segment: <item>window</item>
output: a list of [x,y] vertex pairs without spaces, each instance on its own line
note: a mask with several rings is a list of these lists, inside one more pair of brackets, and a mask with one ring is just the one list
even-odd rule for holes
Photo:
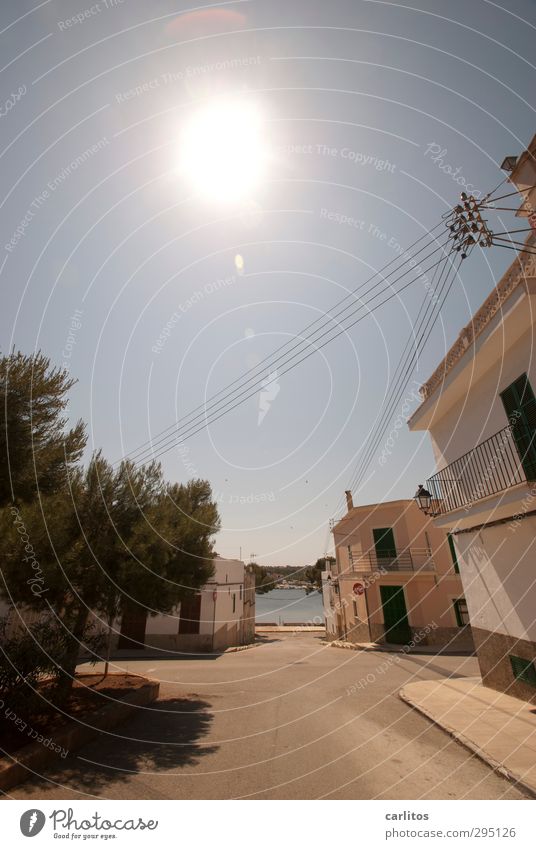
[[459,569],[456,552],[452,535],[448,532],[447,536],[450,552],[453,563],[455,573],[459,574]]
[[396,558],[397,554],[395,544],[394,536],[392,528],[378,528],[373,530],[373,537],[376,556],[379,559],[391,559]]
[[466,601],[464,598],[460,598],[453,601],[456,618],[457,623],[459,627],[462,627],[469,624],[469,616]]
[[240,600],[242,600],[243,594],[243,586],[244,585],[240,584]]
[[536,669],[534,661],[511,655],[510,658],[511,667],[515,678],[528,684],[536,688]]
[[500,394],[505,411],[512,429],[512,434],[523,469],[528,480],[536,480],[536,399],[527,375],[523,374],[505,389]]
[[536,423],[534,416],[536,411],[536,401],[533,390],[526,374],[523,374],[505,389],[500,394],[507,416],[516,419],[520,417],[526,417],[530,419],[533,427]]
[[359,618],[358,614],[357,601],[355,600],[353,600],[353,607],[354,617],[357,621]]
[[236,609],[236,593],[233,593],[233,607],[232,612],[235,613]]

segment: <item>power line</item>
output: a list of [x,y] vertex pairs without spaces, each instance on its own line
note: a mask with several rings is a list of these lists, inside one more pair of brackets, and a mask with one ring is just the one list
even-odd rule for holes
[[[221,410],[217,410],[199,426],[192,425],[195,430],[182,433],[174,434],[165,440],[161,450],[135,461],[142,464],[163,455],[173,448],[176,441],[194,436],[208,425],[213,423],[242,404],[257,392],[257,387],[253,387],[251,392],[244,390],[237,398],[230,401]],[[290,365],[281,372],[280,377],[292,370],[311,356],[357,324],[374,310],[398,296],[416,281],[422,274],[430,271],[440,263],[444,261],[444,256],[421,273],[377,304],[366,313],[353,320],[352,322],[336,332],[332,337],[323,342],[292,365]],[[370,300],[377,298],[382,293],[377,293]],[[249,392],[246,396],[238,400],[245,392]],[[367,308],[368,303],[359,305]],[[345,321],[352,316],[346,316]],[[290,359],[296,359],[297,354]]]
[[[455,232],[453,247],[450,252],[460,249],[459,245],[471,231],[475,232],[474,244],[479,243],[480,230],[484,230],[484,235],[488,235],[487,228],[482,226],[479,209],[498,209],[490,204],[519,193],[517,191],[502,195],[496,198],[491,197],[506,180],[502,180],[480,203],[472,196],[461,195],[463,206],[457,205],[455,209],[443,216],[451,233]],[[393,391],[389,388],[390,401],[384,405],[377,418],[381,418],[380,428],[365,448],[365,454],[357,464],[349,488],[360,484],[369,466],[373,456],[388,426],[390,418],[395,407],[399,402],[407,384],[406,377],[410,374],[415,360],[419,355],[419,343],[416,344],[413,356],[408,360],[415,334],[411,333],[402,356],[406,356],[403,364],[408,363],[405,373],[401,376],[401,380],[394,377],[396,385],[395,394],[400,387],[400,392],[393,397]],[[509,232],[497,233],[489,232],[489,239],[480,241],[481,247],[488,247],[494,244],[499,247],[507,247],[512,250],[520,250],[533,254],[524,243],[514,241]],[[423,342],[424,348],[452,286],[459,267],[459,265],[450,281],[446,278],[444,283],[440,285],[440,292],[448,284],[445,294]],[[460,263],[465,258],[467,251],[461,254]],[[396,370],[401,373],[401,360]],[[440,279],[447,267],[446,263],[442,270]],[[425,332],[432,319],[431,313]],[[422,308],[422,304],[417,318],[418,322]],[[456,228],[452,227],[453,220],[457,224]],[[427,319],[424,315],[421,325]],[[467,247],[472,247],[468,240]],[[504,238],[510,234],[510,239]],[[516,231],[512,233],[528,231]],[[508,245],[500,243],[508,242]]]
[[[375,429],[379,423],[379,430],[376,429],[369,439],[364,454],[357,462],[348,488],[351,489],[365,472],[368,465],[368,461],[372,456],[385,431],[384,424],[388,423],[393,407],[393,392],[398,390],[402,372],[407,362],[407,357],[412,347],[418,349],[417,337],[426,318],[428,309],[434,309],[434,304],[425,293],[415,323],[401,355],[390,385],[387,390],[385,399],[373,425]],[[435,284],[435,279],[440,267],[436,266],[432,283],[432,289]],[[447,266],[445,262],[441,269],[440,282]],[[399,399],[395,398],[395,404]]]
[[[246,384],[259,379],[267,369],[273,369],[281,358],[274,359],[278,353],[294,343],[293,347],[286,353],[285,357],[298,347],[305,346],[309,340],[304,335],[320,322],[325,322],[313,332],[313,336],[331,322],[325,320],[325,316],[320,316],[304,328],[301,332],[295,335],[302,337],[299,342],[295,344],[295,338],[280,346],[260,363],[244,372],[237,378],[205,401],[160,432],[153,438],[143,443],[137,448],[128,453],[124,456],[136,462],[142,457],[166,440],[166,435],[176,430],[178,425],[186,426],[194,423],[216,405],[216,399],[223,395],[218,404],[230,394],[234,394],[240,387],[230,393],[228,389],[245,380],[250,372],[258,372],[247,379]],[[437,230],[443,224],[442,220],[429,231],[414,242],[400,255],[394,258],[373,274],[355,289],[331,307],[327,314],[332,322],[349,309],[352,303],[332,316],[333,311],[350,299],[355,301],[367,284],[383,273],[388,268],[405,256],[418,244]],[[416,252],[416,257],[429,246],[425,245]],[[401,266],[412,261],[414,256],[404,260]],[[387,277],[399,270],[395,268]]]
[[[260,363],[248,370],[197,407],[157,434],[156,439],[149,440],[127,455],[135,464],[142,464],[166,453],[178,442],[195,435],[210,424],[218,420],[253,396],[258,391],[258,386],[267,370],[269,377],[280,362],[284,369],[280,376],[291,370],[355,325],[371,312],[398,295],[414,282],[416,278],[405,284],[371,308],[370,304],[377,298],[382,296],[382,292],[373,292],[393,274],[399,272],[406,264],[410,264],[410,268],[389,283],[391,290],[395,284],[405,277],[416,265],[414,258],[407,256],[410,250],[446,223],[442,215],[442,220],[428,232],[415,241],[407,250],[400,254],[372,275],[358,287],[335,304],[327,314],[318,318],[305,327],[298,342],[290,340],[279,347]],[[452,218],[452,211],[446,214],[450,219],[449,231],[453,232],[452,221],[458,229],[461,220],[463,226],[461,231],[456,233],[453,249],[461,250],[460,245],[464,239],[469,243],[475,241],[465,234],[470,232],[467,224],[465,208],[469,209],[467,200],[476,205],[476,199],[462,195],[463,208],[459,205],[454,211],[455,219]],[[399,373],[395,380],[398,387],[402,370],[407,365],[408,370],[412,368],[414,359],[418,356],[419,341],[411,357],[411,345],[415,334],[411,334],[395,375]],[[363,290],[367,285],[395,263],[399,263],[402,256],[403,260],[399,266],[384,276],[364,293]],[[424,272],[420,271],[419,276],[435,268],[436,272],[441,262],[445,262],[440,277],[440,281],[447,266],[446,262],[451,253],[432,265]],[[488,203],[510,196],[506,195],[493,199],[492,196],[498,187],[484,197],[477,207],[483,207]],[[426,308],[417,332],[421,330],[425,321],[429,322],[434,312]],[[443,303],[443,299],[424,341],[425,345],[434,325]],[[367,312],[346,325],[344,323],[351,319],[364,308],[368,308]],[[422,262],[445,248],[444,244],[427,255]],[[314,346],[314,350],[301,356],[309,346]],[[379,414],[384,420],[382,424],[385,430],[385,417],[389,412]],[[351,299],[351,303],[334,313],[344,303]],[[416,257],[429,246],[425,245],[418,250]],[[398,402],[396,398],[391,399],[390,409]],[[366,462],[368,467],[370,450],[367,449]],[[463,243],[463,259],[468,251]],[[320,340],[333,333],[330,337],[319,345]],[[419,311],[418,320],[426,300],[424,300]],[[355,472],[362,477],[361,466]],[[304,335],[316,327],[308,338]],[[467,217],[472,219],[474,211],[471,205],[471,215]],[[383,433],[378,437],[376,434],[376,446]],[[447,294],[454,281],[452,277]],[[355,305],[359,295],[360,302]],[[426,323],[424,333],[428,327]],[[331,326],[336,322],[336,327]]]
[[[393,379],[394,386],[388,388],[389,400],[380,412],[377,418],[381,418],[381,423],[365,450],[365,455],[358,461],[349,489],[359,486],[368,468],[376,450],[388,427],[390,419],[395,408],[398,404],[407,386],[407,380],[422,350],[426,344],[454,282],[458,269],[451,264],[448,272],[450,256],[453,252],[452,248],[446,257],[439,278],[437,303],[430,302],[419,323],[417,331],[420,335],[413,347],[412,343],[415,338],[415,333],[411,332]],[[419,312],[421,314],[424,301]]]

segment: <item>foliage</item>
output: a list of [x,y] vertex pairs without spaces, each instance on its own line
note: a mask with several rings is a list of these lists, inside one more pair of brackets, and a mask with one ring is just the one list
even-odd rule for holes
[[258,594],[264,594],[271,591],[274,588],[275,582],[272,574],[267,571],[267,569],[251,561],[248,566],[253,568],[253,571],[255,579],[255,592]]
[[327,556],[327,557],[318,558],[314,565],[306,568],[306,578],[316,589],[320,591],[322,587],[321,573],[329,568],[335,562],[335,558]]
[[[42,679],[58,677],[58,670],[70,649],[69,633],[58,621],[49,616],[45,615],[29,624],[21,624],[11,636],[6,636],[8,624],[7,619],[0,620],[0,698],[5,710],[13,711],[23,719],[28,719],[37,713],[42,714],[49,709],[47,704],[37,690]],[[87,635],[87,642],[90,649],[96,653],[102,646],[102,635],[93,632]],[[56,695],[51,691],[52,698]]]
[[[140,604],[151,613],[170,612],[179,601],[202,586],[212,574],[212,537],[221,524],[208,481],[192,480],[185,484],[167,484],[157,462],[140,467],[128,460],[114,467],[97,451],[85,470],[76,465],[86,441],[82,424],[65,433],[65,392],[73,385],[66,373],[50,368],[49,361],[40,354],[27,358],[19,354],[1,360],[0,387],[9,410],[3,421],[9,435],[0,446],[2,461],[12,471],[16,500],[10,502],[11,486],[4,486],[0,512],[0,561],[4,584],[0,591],[15,604],[43,615],[57,616],[63,626],[62,642],[53,644],[54,673],[67,696],[81,650],[92,651],[91,629],[96,617],[108,624],[130,604]],[[37,474],[32,477],[32,454],[27,445],[33,445]],[[28,645],[21,643],[23,655]]]
[[284,580],[307,583],[305,589],[307,594],[316,590],[321,591],[321,572],[328,568],[331,563],[335,562],[335,559],[331,557],[324,557],[317,560],[314,566],[294,567],[290,566],[278,567],[263,567],[255,563],[247,564],[253,567],[256,581],[256,593],[261,594],[267,593],[274,588],[279,581]]
[[0,358],[0,507],[15,499],[19,501],[28,501],[36,497],[37,493],[50,493],[56,490],[81,457],[86,441],[84,425],[80,422],[66,432],[66,420],[63,413],[67,405],[66,395],[75,382],[65,370],[51,367],[50,360],[40,353],[29,356],[16,352]]

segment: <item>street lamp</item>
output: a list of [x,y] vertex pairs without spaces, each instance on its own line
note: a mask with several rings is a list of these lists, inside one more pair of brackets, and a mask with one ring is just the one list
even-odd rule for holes
[[431,509],[432,501],[432,497],[430,493],[424,488],[422,484],[419,484],[416,492],[414,498],[419,508],[423,513],[428,514]]
[[503,161],[500,167],[503,171],[509,172],[513,171],[516,165],[519,156],[506,156]]

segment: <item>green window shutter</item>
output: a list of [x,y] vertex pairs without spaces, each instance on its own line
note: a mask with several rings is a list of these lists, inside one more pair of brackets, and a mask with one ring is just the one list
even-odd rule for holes
[[515,678],[529,684],[534,687],[536,687],[536,668],[533,661],[511,655],[509,659],[511,664],[512,670]]
[[451,534],[449,533],[447,536],[450,552],[453,563],[455,573],[459,574],[459,569],[456,552],[454,545],[453,539]]
[[518,398],[514,388],[514,384],[512,384],[503,391],[500,395],[507,417],[509,418],[517,411],[518,403]]
[[453,603],[457,624],[459,627],[463,627],[469,624],[469,619],[467,606],[466,602],[464,598],[456,599]]
[[526,408],[529,412],[529,417],[533,418],[536,401],[533,390],[526,374],[523,374],[511,384],[500,394],[507,416],[511,416],[519,412],[523,413]]
[[397,555],[394,536],[392,528],[378,528],[373,530],[373,537],[375,550],[377,558],[396,558]]
[[512,433],[525,475],[528,480],[536,480],[536,399],[532,388],[526,374],[523,374],[505,389],[500,395],[504,408],[512,426]]

